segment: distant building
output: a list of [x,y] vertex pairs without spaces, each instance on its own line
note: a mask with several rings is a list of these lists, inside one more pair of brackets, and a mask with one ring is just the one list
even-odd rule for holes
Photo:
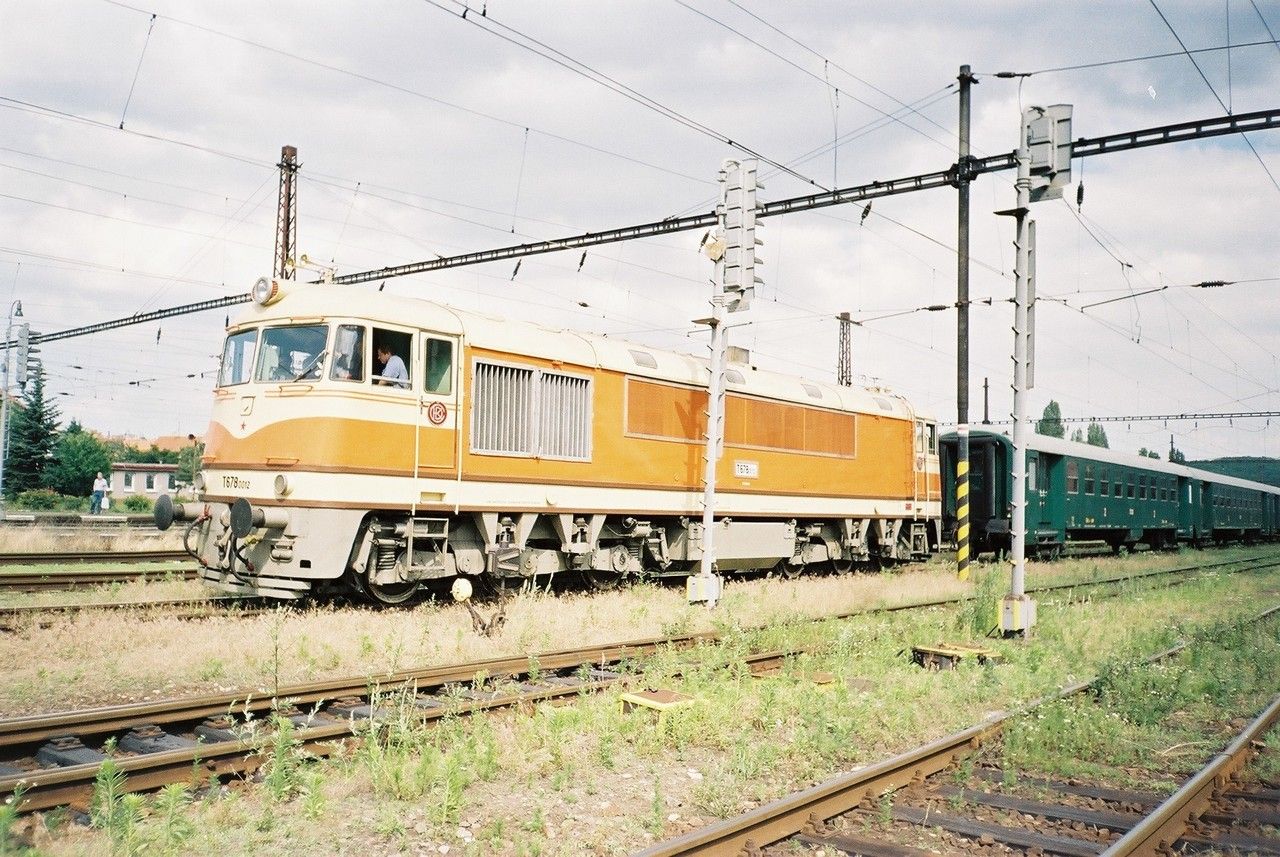
[[[199,439],[193,440],[191,435],[164,435],[156,438],[149,442],[149,446],[153,446],[160,451],[178,453],[189,447]],[[143,449],[148,448],[143,445]]]
[[153,499],[163,493],[172,493],[178,468],[177,464],[164,464],[125,462],[114,462],[111,467],[111,496],[114,501],[120,501],[131,495],[147,496]]

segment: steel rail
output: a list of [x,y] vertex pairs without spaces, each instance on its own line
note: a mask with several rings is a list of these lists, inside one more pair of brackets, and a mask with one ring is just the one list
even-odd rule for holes
[[[72,732],[88,736],[103,734],[142,722],[160,724],[192,720],[227,712],[229,708],[257,712],[269,710],[275,697],[306,703],[362,692],[368,687],[370,677],[362,675],[288,685],[274,689],[245,689],[224,693],[0,719],[0,747],[37,742]],[[634,656],[646,656],[664,646],[686,646],[720,641],[720,633],[710,631],[670,637],[656,637],[605,645],[533,654],[542,669],[554,670],[572,668],[591,661]],[[479,672],[497,676],[522,672],[529,664],[529,656],[507,656],[457,664],[409,669],[386,675],[383,684],[396,685],[413,682],[439,684],[471,680]],[[851,611],[816,618],[812,621],[841,620],[869,614],[904,611],[959,604],[968,598],[957,597]],[[1139,575],[1092,581],[1052,584],[1036,591],[1051,591],[1122,582],[1154,574],[1149,572]],[[1165,570],[1163,574],[1247,563],[1261,558],[1221,561],[1207,565]]]
[[[245,751],[261,752],[273,745],[275,736],[258,734],[239,740],[213,742],[180,749],[116,759],[119,769],[126,774],[128,791],[146,790],[189,778],[196,768],[215,775],[253,770],[261,763]],[[358,687],[337,684],[321,692],[317,682],[298,696],[282,689],[279,695],[248,700],[235,710],[269,711],[281,699],[292,704],[330,700],[352,695],[368,698],[376,713],[378,694],[472,681],[481,673],[491,676],[528,675],[531,669],[530,657],[476,662],[497,669],[498,673],[449,667],[406,678],[410,673],[397,674],[371,688],[369,678],[362,678]],[[0,794],[14,795],[21,788],[20,812],[27,812],[76,802],[93,783],[100,765],[90,763],[0,778]],[[441,718],[574,697],[621,683],[628,677],[622,676],[555,684],[509,693],[494,693],[436,708],[414,709],[415,716],[428,723]],[[567,651],[538,657],[537,670],[551,672],[587,666],[615,666],[631,658],[651,655],[668,645],[667,639],[615,646]],[[300,727],[294,737],[315,755],[324,755],[330,747],[357,734],[359,719],[319,715],[322,724]],[[771,651],[751,654],[742,659],[747,665],[772,666],[794,652]],[[192,709],[176,719],[185,722],[227,713],[227,706]],[[47,725],[36,729],[49,737],[66,734],[68,729],[47,730]],[[147,723],[171,722],[172,710]],[[138,722],[133,719],[109,730],[115,731]],[[689,639],[700,640],[703,635],[691,635]]]
[[1230,780],[1248,764],[1255,744],[1280,720],[1280,695],[1278,695],[1230,744],[1178,790],[1127,833],[1103,852],[1101,857],[1155,857],[1171,853],[1176,842],[1207,809],[1217,793],[1225,790]]
[[153,550],[115,551],[110,550],[94,551],[40,552],[12,552],[0,553],[0,565],[39,565],[55,563],[119,562],[124,563],[163,562],[190,560],[190,555],[183,550],[167,549]]
[[[706,857],[732,857],[759,852],[761,848],[802,831],[815,820],[822,822],[855,808],[867,798],[874,798],[944,769],[953,762],[977,750],[979,746],[1001,732],[1012,719],[1050,701],[1063,699],[1082,692],[1095,684],[1096,678],[1074,684],[1033,701],[1019,711],[997,714],[978,724],[881,762],[835,777],[817,785],[768,803],[748,812],[653,845],[637,853],[634,857],[675,857],[679,855],[702,855]],[[1191,643],[1183,642],[1148,658],[1147,663],[1156,663],[1184,651]],[[1261,621],[1280,612],[1279,605],[1252,617],[1251,622]]]
[[[0,748],[28,748],[54,738],[72,734],[85,739],[113,734],[142,724],[163,725],[189,723],[235,711],[258,715],[270,711],[283,699],[292,704],[314,704],[346,696],[368,696],[371,679],[366,675],[279,687],[112,706],[0,720]],[[526,675],[534,658],[540,671],[561,672],[585,666],[615,664],[632,658],[647,657],[662,649],[718,642],[722,636],[716,632],[700,632],[676,637],[662,637],[523,656],[499,657],[461,664],[412,669],[389,674],[378,683],[381,688],[417,688],[467,683],[481,673],[492,678]],[[231,759],[244,752],[243,742],[221,742],[237,745],[230,749],[211,743],[192,750],[157,753],[119,761],[121,768],[132,775],[129,788],[142,790],[173,781],[171,763],[189,771],[197,760],[211,773],[228,773],[253,768],[256,762]],[[57,806],[81,794],[98,770],[96,763],[30,772],[0,779],[0,795],[11,794],[20,786],[24,788],[21,812]],[[1130,579],[1268,560],[1272,557],[1254,557],[1093,581],[1055,584],[1045,589],[1067,589],[1126,581]],[[966,597],[873,608],[814,619],[818,621],[957,604]],[[320,725],[298,735],[311,745],[350,735],[349,723],[342,728]],[[550,689],[524,698],[534,701],[577,694],[585,685],[578,683],[567,688]],[[147,773],[153,769],[170,771],[168,780],[163,773]]]
[[5,623],[29,617],[42,617],[48,614],[68,613],[99,610],[112,611],[187,608],[192,616],[218,615],[236,617],[255,615],[270,608],[263,607],[260,600],[235,596],[221,597],[118,601],[0,606],[0,627],[6,627]]
[[[185,698],[109,706],[56,713],[0,719],[0,748],[32,744],[70,733],[88,736],[105,734],[142,723],[164,724],[194,720],[226,713],[230,710],[258,713],[269,711],[277,699],[303,704],[366,693],[372,678],[363,675],[280,686],[274,689],[242,689],[231,693],[207,694]],[[615,663],[630,658],[650,656],[665,647],[687,647],[718,640],[714,633],[704,632],[669,638],[657,637],[601,646],[591,646],[529,655],[499,657],[458,664],[411,669],[391,673],[378,679],[382,687],[440,685],[471,681],[481,672],[492,678],[528,672],[532,659],[541,670],[551,672],[604,663]],[[4,780],[0,780],[0,791],[4,791]]]
[[56,591],[73,589],[77,587],[131,582],[150,579],[171,578],[186,580],[198,580],[197,569],[187,568],[164,570],[159,569],[76,572],[62,572],[0,573],[0,590],[39,591]]

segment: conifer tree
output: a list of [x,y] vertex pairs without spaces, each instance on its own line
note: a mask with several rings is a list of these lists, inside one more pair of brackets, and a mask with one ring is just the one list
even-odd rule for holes
[[51,463],[53,451],[58,440],[59,409],[45,398],[44,371],[37,367],[29,388],[24,392],[21,403],[10,412],[9,445],[5,464],[4,483],[5,496],[10,499],[25,491],[45,487],[44,476]]

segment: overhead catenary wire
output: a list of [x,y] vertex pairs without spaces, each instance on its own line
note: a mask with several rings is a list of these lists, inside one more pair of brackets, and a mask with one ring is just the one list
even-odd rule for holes
[[805,184],[824,189],[823,185],[748,145],[694,119],[656,100],[551,46],[487,15],[466,13],[475,11],[463,0],[445,0],[462,10],[459,14],[438,0],[421,0],[426,4],[500,39],[543,58],[571,72],[587,79],[687,128],[738,150],[784,172]]
[[145,39],[122,111],[119,128],[124,130],[125,120],[137,83],[142,67],[143,61],[155,27],[156,15],[152,14],[149,21]]
[[[165,14],[159,15],[161,19],[306,64],[428,101],[484,119],[515,128],[529,127],[532,132],[542,136],[682,178],[696,183],[713,184],[712,180],[677,171],[670,168],[527,124],[521,121],[505,118],[438,97],[404,85],[398,84],[328,62],[303,55],[187,19]],[[140,14],[149,15],[159,14],[146,9],[116,0],[103,0],[103,2]]]
[[[831,84],[829,80],[806,68],[718,18],[710,15],[682,0],[673,0],[677,5],[697,15],[705,20],[734,34],[803,74],[832,89],[838,94],[841,90]],[[885,118],[895,121],[907,128],[949,149],[949,144],[938,140],[904,121],[900,118],[846,91],[845,95],[860,104],[880,114]],[[817,55],[824,61],[824,65],[830,62],[824,57]],[[739,9],[743,8],[734,2]]]
[[[1232,112],[1216,91],[1212,84],[1173,26],[1158,5],[1155,0],[1148,0],[1193,65],[1201,78],[1219,104],[1228,114]],[[1280,184],[1245,133],[1240,135],[1276,190],[1280,193]]]
[[1004,78],[1015,78],[1072,71],[1084,70],[1184,56],[1188,54],[1202,54],[1228,51],[1237,49],[1264,46],[1274,46],[1280,51],[1280,41],[1273,36],[1268,40],[1262,40],[1187,50],[1174,51],[1105,60],[1022,71],[981,72],[980,75]]
[[[747,8],[737,0],[727,0],[727,2],[764,26],[806,51],[823,60],[824,66],[828,64],[853,80],[895,103],[946,134],[953,133],[952,129],[948,129],[913,107],[873,84],[821,53],[755,12]],[[902,122],[894,115],[859,99],[859,102],[881,113],[887,118]],[[900,123],[930,139],[935,139],[904,123]]]

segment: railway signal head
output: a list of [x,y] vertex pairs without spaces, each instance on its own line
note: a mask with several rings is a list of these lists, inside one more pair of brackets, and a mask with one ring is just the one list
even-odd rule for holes
[[1023,116],[1023,141],[1030,154],[1031,185],[1030,202],[1061,198],[1063,189],[1071,180],[1071,143],[1072,104],[1059,104],[1046,107],[1030,107],[1025,110]]
[[28,371],[28,360],[31,350],[29,325],[24,323],[17,329],[16,367],[15,382],[20,388],[26,385]]
[[752,160],[737,161],[731,160],[725,163],[724,178],[725,184],[723,288],[729,312],[748,310],[757,283],[763,282],[755,276],[755,266],[763,263],[755,256],[755,247],[763,243],[757,235],[756,194],[758,187],[756,162]]

